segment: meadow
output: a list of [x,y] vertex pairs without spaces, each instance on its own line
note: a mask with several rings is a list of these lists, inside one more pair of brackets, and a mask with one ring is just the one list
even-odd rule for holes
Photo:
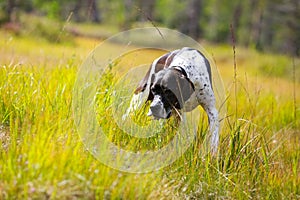
[[[72,106],[72,93],[78,70],[82,62],[102,40],[83,37],[76,37],[67,43],[50,42],[38,37],[19,36],[8,32],[0,31],[0,191],[0,199],[300,199],[300,146],[300,112],[299,103],[300,93],[299,58],[293,58],[282,55],[264,53],[236,46],[236,60],[231,45],[216,45],[201,41],[202,45],[214,59],[224,83],[227,97],[227,113],[222,131],[218,156],[214,157],[204,153],[201,138],[206,131],[205,116],[201,120],[204,124],[199,134],[199,140],[195,141],[181,157],[169,166],[153,172],[137,174],[122,172],[103,165],[88,152],[82,143],[75,127]],[[110,111],[106,101],[99,101],[101,114],[98,118],[113,130],[115,124],[110,123]],[[121,145],[121,139],[125,139],[129,145],[141,142],[121,135],[116,135],[115,143]],[[101,86],[104,90],[110,87],[113,77],[108,77]],[[151,144],[158,144],[157,138],[153,138]],[[141,146],[147,146],[148,142],[142,141]],[[107,51],[113,51],[116,46]],[[112,131],[107,134],[117,134]]]

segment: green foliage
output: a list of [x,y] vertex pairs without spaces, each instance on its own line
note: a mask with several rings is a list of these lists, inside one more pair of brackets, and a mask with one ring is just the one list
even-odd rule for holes
[[[299,169],[299,121],[295,120],[292,95],[286,94],[290,89],[291,81],[277,77],[286,84],[284,93],[274,93],[269,90],[278,91],[271,77],[252,77],[255,82],[249,77],[246,81],[239,75],[238,80],[237,111],[230,84],[226,84],[228,91],[228,115],[221,133],[220,150],[216,158],[206,153],[203,139],[207,131],[206,116],[201,117],[197,139],[181,157],[171,165],[158,171],[146,174],[133,174],[120,172],[103,165],[87,152],[78,135],[73,121],[72,104],[72,92],[80,58],[71,56],[75,48],[68,48],[64,45],[45,43],[39,45],[27,38],[18,37],[15,43],[7,41],[6,47],[3,42],[0,48],[5,48],[5,52],[14,49],[14,54],[8,54],[16,60],[10,64],[1,63],[0,72],[0,199],[7,199],[171,199],[298,199],[300,190]],[[99,92],[97,108],[99,121],[105,128],[109,137],[115,144],[135,151],[147,148],[158,149],[167,144],[172,135],[159,135],[148,141],[137,139],[121,132],[113,121],[111,106],[114,96],[112,86],[117,77],[113,70],[107,72],[99,84]],[[48,54],[55,54],[57,61],[49,63],[47,57],[33,59],[22,65],[14,63],[19,61],[17,53],[23,55],[20,49],[24,44],[34,52],[44,50]],[[230,47],[213,47],[219,66],[226,64]],[[253,61],[252,56],[244,60],[243,65],[251,65]],[[75,50],[81,56],[86,50],[79,46]],[[232,78],[231,73],[222,77],[227,80]],[[222,72],[227,70],[231,72],[227,67],[219,67]],[[58,54],[59,49],[68,49],[64,53]],[[245,50],[246,55],[252,54],[250,50]],[[120,48],[115,43],[111,48]],[[265,87],[260,89],[261,81]],[[145,113],[138,113],[137,118]],[[279,58],[273,55],[274,61]]]
[[175,28],[179,27],[178,25],[184,21],[185,15],[185,8],[187,4],[187,1],[177,1],[176,3],[172,0],[165,0],[163,1],[157,1],[155,12],[155,20],[156,20],[160,23],[165,25],[168,27]]
[[43,17],[39,17],[32,15],[24,15],[24,17],[21,17],[21,23],[24,28],[21,30],[21,34],[25,35],[29,35],[33,37],[47,40],[49,42],[55,43],[59,43],[72,44],[73,42],[73,37],[70,33],[69,34],[65,28],[65,27],[68,22],[61,22],[56,20]]
[[[99,6],[102,12],[103,20],[104,21],[109,24],[113,24],[116,26],[121,26],[123,22],[124,24],[125,19],[124,12],[124,4],[122,1],[116,0],[113,0],[109,1],[103,1]],[[132,12],[136,12],[138,11],[134,8],[132,8]]]
[[[264,60],[260,62],[259,67],[259,71],[263,74],[269,76],[280,77],[284,77],[292,80],[294,76],[296,80],[296,82],[300,82],[300,71],[295,66],[295,73],[293,70],[294,65],[297,63],[293,63],[293,59],[281,55],[277,55],[277,56],[276,60],[272,55],[265,54],[264,59]],[[296,62],[298,63],[297,59]]]
[[49,17],[53,19],[59,19],[60,17],[61,12],[63,4],[65,1],[66,0],[62,1],[50,0],[51,1],[34,0],[33,3],[33,5],[37,8],[39,8],[39,11],[46,14]]
[[8,19],[7,18],[5,11],[5,6],[6,6],[4,1],[0,1],[0,24],[1,24]]

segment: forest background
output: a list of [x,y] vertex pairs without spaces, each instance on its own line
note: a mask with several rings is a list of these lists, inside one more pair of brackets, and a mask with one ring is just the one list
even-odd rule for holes
[[47,1],[39,0],[0,0],[0,23],[15,22],[17,23],[21,21],[21,12],[32,13],[42,16],[47,16],[54,19],[65,21],[68,19],[75,22],[88,22],[106,24],[116,27],[120,30],[125,30],[135,27],[145,26],[144,22],[150,22],[156,25],[176,29],[196,39],[203,39],[214,42],[221,43],[231,42],[232,38],[231,29],[236,33],[235,38],[238,44],[248,47],[252,47],[261,51],[272,51],[283,53],[294,56],[299,56],[300,52],[300,4],[298,0],[234,0],[230,1],[210,0],[125,0],[58,0],[60,1],[52,0]]

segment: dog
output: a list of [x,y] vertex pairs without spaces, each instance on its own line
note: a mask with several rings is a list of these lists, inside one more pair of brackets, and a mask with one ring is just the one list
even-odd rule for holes
[[152,116],[155,119],[168,119],[175,113],[180,116],[180,112],[189,112],[193,110],[198,106],[202,106],[208,117],[209,123],[209,128],[211,133],[210,146],[212,153],[216,153],[217,151],[219,139],[219,126],[218,111],[215,105],[215,97],[212,85],[212,81],[211,70],[209,62],[201,52],[195,49],[186,47],[165,54],[155,60],[154,60],[145,76],[139,83],[131,100],[130,105],[123,117],[124,120],[132,112],[140,108],[143,103],[143,99],[151,102],[148,114],[148,116]]

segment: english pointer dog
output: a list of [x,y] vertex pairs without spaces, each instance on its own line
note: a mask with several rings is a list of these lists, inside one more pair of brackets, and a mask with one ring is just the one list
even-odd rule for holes
[[211,135],[210,142],[211,151],[215,154],[217,151],[219,139],[219,126],[218,111],[215,105],[215,97],[212,85],[211,69],[209,62],[201,52],[195,49],[186,47],[167,53],[154,60],[145,76],[138,85],[131,100],[130,105],[122,119],[126,119],[130,113],[138,109],[143,102],[144,97],[146,97],[146,101],[151,101],[148,116],[151,116],[155,119],[167,119],[176,113],[193,111],[198,105],[201,105],[207,114],[209,121],[209,126]]

